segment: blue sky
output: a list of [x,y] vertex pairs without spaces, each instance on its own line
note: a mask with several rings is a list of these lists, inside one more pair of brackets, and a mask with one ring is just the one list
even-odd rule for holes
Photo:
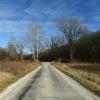
[[44,31],[49,35],[58,34],[59,32],[57,29],[56,24],[59,20],[67,18],[70,16],[75,16],[79,17],[79,19],[89,27],[89,29],[93,31],[98,30],[100,29],[100,0],[0,0],[0,47],[6,47],[8,42],[12,35],[18,37],[19,35],[23,35],[28,32],[28,30],[27,28],[32,21],[35,21],[42,25]]

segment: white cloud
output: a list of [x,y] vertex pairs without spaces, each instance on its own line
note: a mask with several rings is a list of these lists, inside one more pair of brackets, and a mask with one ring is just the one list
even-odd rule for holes
[[34,19],[41,21],[41,20],[48,21],[56,21],[62,18],[66,18],[67,16],[71,16],[75,15],[76,11],[77,13],[77,8],[80,2],[80,0],[74,1],[76,0],[67,0],[69,1],[63,0],[53,0],[49,2],[49,0],[47,4],[44,2],[41,3],[43,4],[38,4],[42,2],[36,2],[36,1],[32,3],[29,7],[24,10],[24,12],[28,14],[29,16],[33,16]]
[[27,31],[27,28],[30,23],[30,21],[0,21],[0,33],[12,33],[25,32]]
[[[77,4],[78,4],[79,0],[77,2],[73,2],[72,4],[67,4],[70,3],[65,1],[67,0],[54,0],[52,3],[51,1],[49,5],[48,5],[44,3],[44,7],[43,4],[40,5],[35,2],[34,4],[34,2],[29,6],[31,7],[29,7],[24,10],[25,12],[26,13],[34,17],[39,18],[43,17],[43,16],[48,18],[48,20],[52,19],[56,19],[62,16],[66,16],[72,14],[73,13],[75,9]],[[66,6],[68,5],[68,7]]]
[[96,21],[99,21],[100,23],[100,16],[96,16],[92,18]]
[[0,17],[6,17],[9,16],[7,17],[11,16],[9,17],[14,16],[17,14],[15,12],[7,9],[4,9],[0,11]]

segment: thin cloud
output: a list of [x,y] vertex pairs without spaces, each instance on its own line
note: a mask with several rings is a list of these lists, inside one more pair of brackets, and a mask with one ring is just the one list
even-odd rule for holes
[[95,16],[93,19],[96,21],[100,22],[100,16]]
[[27,25],[32,21],[36,21],[40,24],[42,24],[44,31],[45,29],[48,34],[57,33],[59,33],[56,27],[56,26],[55,22],[56,24],[60,19],[64,19],[69,17],[70,16],[75,16],[79,18],[81,20],[86,24],[88,24],[88,26],[92,27],[91,30],[95,30],[100,28],[98,22],[100,22],[100,0],[64,0],[0,0],[0,32],[1,34],[6,33],[6,34],[11,33],[16,34],[16,33],[18,34],[27,32]]
[[27,28],[30,23],[30,21],[18,21],[20,22],[16,21],[0,21],[0,32],[4,33],[2,32],[7,33],[14,33],[23,32],[27,32]]

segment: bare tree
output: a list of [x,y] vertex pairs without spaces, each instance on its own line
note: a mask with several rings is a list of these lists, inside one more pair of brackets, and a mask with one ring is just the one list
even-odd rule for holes
[[24,36],[22,36],[17,39],[15,39],[13,40],[18,54],[19,55],[19,59],[22,60],[23,60],[24,50],[26,46],[27,42],[26,44],[26,37]]
[[16,46],[19,56],[20,60],[24,59],[23,58],[24,46],[24,44],[20,41],[18,42],[17,42]]
[[43,34],[41,27],[41,26],[35,23],[32,23],[29,27],[29,33],[27,34],[28,46],[31,51],[32,55],[32,57],[35,61],[37,59],[38,61],[39,55],[39,51],[42,44],[41,45],[41,41]]
[[11,41],[9,41],[7,51],[8,49],[10,59],[12,60],[16,60],[17,58],[17,52],[15,44]]
[[51,45],[54,47],[58,47],[65,44],[66,43],[65,38],[63,35],[59,35],[57,36],[51,36]]
[[59,22],[58,27],[60,31],[64,34],[68,43],[70,47],[70,59],[72,63],[73,61],[73,44],[76,39],[78,39],[80,34],[84,32],[84,30],[83,32],[84,28],[77,18],[73,17],[69,18],[68,20],[66,20]]

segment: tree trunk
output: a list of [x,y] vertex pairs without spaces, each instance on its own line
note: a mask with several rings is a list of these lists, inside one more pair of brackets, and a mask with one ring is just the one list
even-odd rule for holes
[[32,60],[34,60],[35,62],[36,58],[34,51],[32,55]]
[[71,45],[70,50],[70,62],[73,63],[73,47]]
[[38,45],[39,47],[38,42],[39,41],[38,37],[39,39],[38,34],[38,29],[37,32],[37,45],[36,50],[37,48],[36,53],[36,60],[38,60],[38,50],[39,48]]
[[38,43],[37,41],[36,53],[36,60],[38,60]]
[[23,54],[21,52],[19,55],[19,60],[23,60]]
[[21,55],[20,59],[23,60],[23,55]]
[[72,64],[73,60],[73,52],[71,50],[70,55],[70,61]]
[[38,51],[37,54],[36,60],[38,60]]
[[35,62],[36,59],[35,54],[33,54],[34,60]]

